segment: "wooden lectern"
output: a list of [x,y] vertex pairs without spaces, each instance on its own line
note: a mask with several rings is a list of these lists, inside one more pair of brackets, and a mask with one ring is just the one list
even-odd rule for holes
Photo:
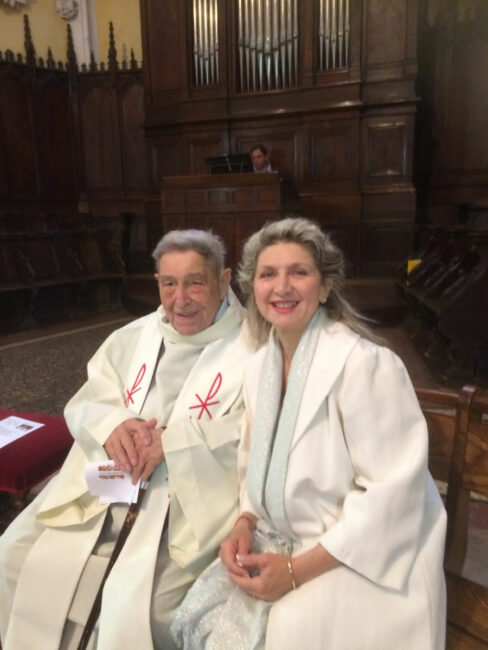
[[163,233],[173,229],[190,228],[211,229],[222,237],[227,247],[227,265],[234,270],[240,258],[243,242],[267,221],[280,218],[281,214],[280,180],[277,172],[260,174],[248,173],[164,177],[162,184],[162,201]]

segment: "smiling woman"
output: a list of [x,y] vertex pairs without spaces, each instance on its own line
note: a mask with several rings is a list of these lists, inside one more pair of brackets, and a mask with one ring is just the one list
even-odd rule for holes
[[268,246],[259,254],[253,286],[257,308],[265,320],[276,328],[284,351],[285,362],[289,365],[302,333],[320,304],[325,304],[332,285],[331,280],[322,278],[310,252],[302,245],[285,241]]
[[299,647],[343,650],[401,648],[405,650],[444,650],[445,627],[445,584],[442,567],[446,517],[440,496],[427,469],[427,428],[406,370],[395,354],[375,341],[340,292],[343,275],[342,254],[317,225],[305,219],[291,218],[267,224],[246,242],[239,276],[242,291],[248,294],[249,324],[264,345],[247,362],[244,381],[246,415],[239,448],[240,514],[229,537],[221,544],[220,559],[198,579],[175,616],[173,630],[176,639],[188,641],[184,648],[221,648],[238,647],[289,650]]

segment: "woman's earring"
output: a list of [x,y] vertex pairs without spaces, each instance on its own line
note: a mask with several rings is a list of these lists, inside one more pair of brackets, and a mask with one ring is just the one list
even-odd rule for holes
[[325,305],[327,301],[327,297],[325,298],[321,300],[320,299],[320,304]]

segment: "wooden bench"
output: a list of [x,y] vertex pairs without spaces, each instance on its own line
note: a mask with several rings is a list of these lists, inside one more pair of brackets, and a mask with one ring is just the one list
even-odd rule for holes
[[447,480],[446,508],[448,519],[445,560],[448,604],[447,617],[447,650],[475,650],[488,647],[488,587],[462,576],[467,550],[469,522],[469,509],[472,491],[488,500],[488,393],[468,384],[458,393],[418,389],[417,394],[429,427],[429,444],[431,455],[429,465],[435,479]]
[[86,222],[76,216],[57,219],[54,215],[0,215],[0,310],[8,316],[0,322],[0,332],[32,327],[59,320],[82,317],[98,311],[105,311],[119,306],[124,274],[123,263],[113,247],[113,232],[101,226]]
[[484,380],[488,371],[488,338],[486,334],[488,325],[488,230],[459,223],[451,225],[431,227],[427,226],[423,229],[424,243],[411,257],[421,262],[408,273],[406,264],[402,277],[395,283],[398,290],[409,306],[409,317],[406,322],[407,329],[432,371],[443,381],[452,385],[473,377],[475,382]]

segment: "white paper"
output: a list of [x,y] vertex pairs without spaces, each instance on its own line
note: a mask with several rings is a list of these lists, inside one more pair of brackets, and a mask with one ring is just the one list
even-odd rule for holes
[[94,496],[98,496],[101,503],[125,503],[130,504],[138,499],[139,486],[139,482],[134,486],[131,481],[131,474],[117,469],[113,460],[106,461],[88,463],[85,467],[85,478],[90,493]]
[[16,416],[10,416],[0,421],[0,448],[29,433],[45,425],[44,424],[32,421]]

